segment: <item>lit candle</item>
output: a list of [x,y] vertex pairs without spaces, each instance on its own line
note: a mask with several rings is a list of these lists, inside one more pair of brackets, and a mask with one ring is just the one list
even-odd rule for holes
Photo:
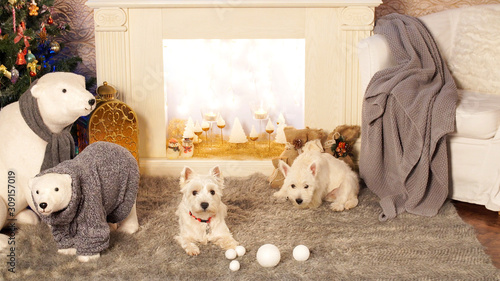
[[209,112],[205,114],[204,117],[205,120],[211,122],[216,121],[217,115],[217,114],[213,112]]
[[257,109],[259,110],[254,111],[254,118],[259,120],[266,119],[267,117],[268,112],[262,108]]

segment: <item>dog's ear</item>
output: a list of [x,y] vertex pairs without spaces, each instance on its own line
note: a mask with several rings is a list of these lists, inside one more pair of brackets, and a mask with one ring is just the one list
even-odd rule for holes
[[215,166],[210,170],[209,175],[215,178],[218,182],[222,184],[223,180],[222,174],[219,166]]
[[315,175],[316,177],[317,171],[317,164],[318,163],[314,162],[309,166],[309,169],[314,177]]
[[180,183],[182,188],[183,184],[187,183],[194,174],[194,171],[190,168],[186,166],[185,166],[181,172]]
[[280,160],[278,165],[279,169],[286,178],[287,176],[287,175],[290,169],[290,166],[284,162],[285,161]]

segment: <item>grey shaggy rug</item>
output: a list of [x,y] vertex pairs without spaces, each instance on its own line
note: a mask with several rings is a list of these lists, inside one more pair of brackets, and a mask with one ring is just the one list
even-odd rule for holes
[[[137,204],[141,230],[133,235],[113,233],[110,246],[97,262],[80,263],[73,257],[59,255],[48,227],[44,225],[22,227],[16,235],[16,273],[6,272],[5,262],[1,263],[3,277],[8,280],[401,280],[499,280],[499,274],[475,237],[474,230],[460,219],[453,205],[447,202],[437,216],[430,218],[404,214],[386,222],[379,222],[378,217],[380,210],[377,197],[367,189],[361,189],[359,206],[351,210],[338,213],[331,211],[326,203],[316,210],[297,210],[289,202],[277,203],[271,196],[276,190],[270,188],[264,176],[257,174],[244,178],[227,178],[223,200],[228,206],[227,223],[234,236],[247,250],[246,255],[237,258],[242,268],[235,272],[231,271],[223,250],[211,244],[200,247],[201,255],[194,257],[188,256],[172,237],[178,233],[178,221],[174,213],[181,197],[177,179],[142,177]],[[281,261],[275,268],[263,268],[256,262],[256,253],[259,247],[267,243],[275,244],[281,250]],[[302,263],[294,260],[292,253],[294,246],[304,244],[311,249],[311,257]]]

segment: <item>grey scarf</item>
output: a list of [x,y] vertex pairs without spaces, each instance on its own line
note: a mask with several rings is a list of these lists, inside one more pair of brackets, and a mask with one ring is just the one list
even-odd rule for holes
[[72,136],[70,132],[72,124],[63,129],[60,133],[53,133],[44,123],[39,110],[37,100],[31,95],[31,88],[35,85],[37,81],[34,81],[31,86],[19,99],[19,103],[21,114],[25,121],[32,131],[45,141],[47,142],[47,144],[43,162],[40,169],[41,171],[53,167],[66,160],[74,158],[75,154],[75,144]]

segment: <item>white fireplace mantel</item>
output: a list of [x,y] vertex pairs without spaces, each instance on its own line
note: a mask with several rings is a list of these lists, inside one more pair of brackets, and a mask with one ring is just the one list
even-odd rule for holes
[[[85,4],[94,9],[97,80],[99,84],[106,81],[116,87],[122,100],[132,107],[137,113],[139,122],[139,154],[141,158],[141,166],[159,167],[157,171],[173,166],[183,166],[184,162],[169,163],[166,159],[167,123],[165,109],[162,43],[162,39],[248,39],[293,38],[306,39],[306,57],[304,122],[306,126],[332,131],[338,124],[361,124],[360,82],[356,47],[359,40],[371,35],[374,22],[374,8],[381,4],[382,0],[162,0],[90,0]],[[253,163],[256,168],[259,163]],[[228,162],[230,166],[236,165]]]
[[185,7],[196,8],[253,8],[257,7],[262,8],[280,8],[289,7],[312,8],[328,8],[335,7],[358,6],[362,6],[375,7],[381,4],[382,0],[90,0],[85,3],[90,7],[95,8],[111,7],[130,8],[187,8]]

